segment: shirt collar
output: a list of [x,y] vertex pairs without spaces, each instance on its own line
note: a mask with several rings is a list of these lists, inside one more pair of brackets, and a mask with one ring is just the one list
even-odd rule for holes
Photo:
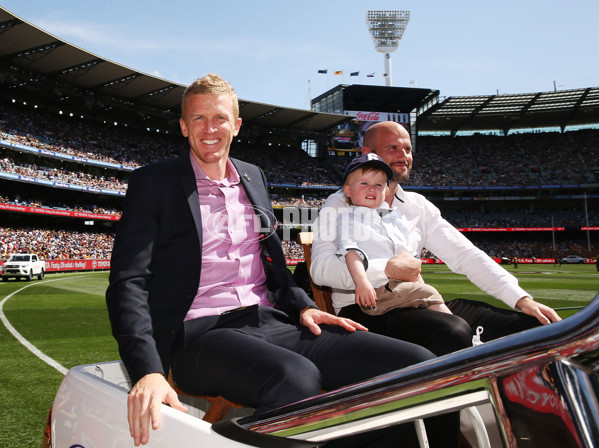
[[400,184],[398,184],[397,187],[397,189],[394,196],[396,197],[394,198],[404,203],[406,199],[405,196],[405,192],[402,188]]
[[218,185],[229,186],[236,185],[240,183],[240,179],[239,174],[235,167],[229,158],[227,158],[227,167],[229,175],[225,178],[219,181],[212,180],[204,171],[197,162],[190,151],[190,158],[193,170],[194,170],[196,181],[202,183],[206,183],[214,185]]
[[[355,216],[359,217],[359,218],[368,222],[374,222],[372,221],[379,222],[382,216],[388,214],[389,210],[384,208],[374,209],[368,208],[370,207],[350,205],[350,207]],[[384,200],[383,203],[386,204]]]

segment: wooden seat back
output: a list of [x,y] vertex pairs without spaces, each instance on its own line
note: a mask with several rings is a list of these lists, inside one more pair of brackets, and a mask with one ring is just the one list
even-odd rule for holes
[[[332,314],[335,314],[332,304],[332,292],[330,287],[322,286],[315,284],[310,275],[310,282],[314,300],[319,309],[326,311]],[[311,263],[311,250],[313,239],[313,232],[300,232],[297,237],[298,243],[303,246],[304,256],[309,274]]]

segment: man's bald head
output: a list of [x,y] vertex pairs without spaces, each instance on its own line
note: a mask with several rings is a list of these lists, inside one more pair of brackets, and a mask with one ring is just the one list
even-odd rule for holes
[[396,122],[388,121],[372,124],[365,132],[362,153],[365,154],[372,152],[377,154],[388,164],[392,167],[395,173],[393,181],[400,183],[408,180],[412,165],[413,158],[411,141],[409,133],[404,126]]

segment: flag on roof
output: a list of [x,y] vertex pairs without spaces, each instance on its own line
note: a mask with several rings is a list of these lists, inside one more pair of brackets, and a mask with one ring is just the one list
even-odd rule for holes
[[340,71],[336,71],[335,70],[334,75],[342,75],[343,73],[343,71],[341,70]]
[[350,75],[351,76],[359,76],[359,71],[355,72],[351,72]]
[[327,71],[327,69],[322,69],[317,71],[319,72],[317,73],[322,74],[327,74],[328,69]]

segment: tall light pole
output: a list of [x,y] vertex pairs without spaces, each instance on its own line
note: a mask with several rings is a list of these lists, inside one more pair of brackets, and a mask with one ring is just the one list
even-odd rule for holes
[[402,37],[409,20],[410,15],[409,11],[368,10],[367,15],[366,22],[372,37],[376,50],[384,54],[385,70],[384,76],[386,86],[392,86],[391,61],[391,53],[396,50]]

